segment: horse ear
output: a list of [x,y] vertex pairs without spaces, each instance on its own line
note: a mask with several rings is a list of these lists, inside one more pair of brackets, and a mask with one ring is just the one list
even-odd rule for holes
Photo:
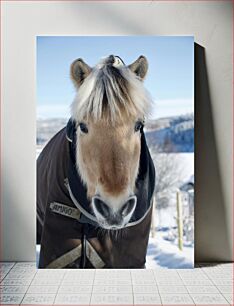
[[92,69],[92,68],[87,65],[81,58],[80,58],[76,60],[71,64],[70,73],[71,78],[75,85],[75,86],[79,87],[87,76],[91,73]]
[[146,58],[146,57],[141,55],[138,59],[128,66],[129,69],[136,74],[139,78],[143,80],[145,77],[148,70],[148,62]]

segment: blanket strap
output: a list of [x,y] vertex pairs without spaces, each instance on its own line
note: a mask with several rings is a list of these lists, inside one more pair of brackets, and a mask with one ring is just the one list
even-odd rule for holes
[[[81,254],[82,245],[80,243],[80,245],[58,258],[51,262],[46,268],[55,269],[64,268],[68,265],[72,263],[79,258],[80,258]],[[90,241],[85,241],[87,242],[86,255],[89,260],[95,269],[96,268],[102,268],[106,265],[105,264],[96,251],[93,247],[89,242]]]
[[[70,264],[76,260],[81,257],[82,249],[82,244],[79,245],[79,246],[73,249],[67,253],[56,259],[47,266],[47,268],[63,268]],[[70,207],[70,206],[56,202],[52,202],[51,204],[50,202],[50,208],[52,212],[68,217],[78,220],[80,219],[80,217],[81,213],[79,209]],[[85,254],[95,269],[96,268],[102,268],[106,265],[105,264],[99,255],[94,248],[87,239],[86,241]]]
[[72,263],[76,260],[81,256],[81,247],[82,249],[81,243],[80,245],[70,251],[58,258],[51,262],[46,268],[56,269],[61,268],[63,268]]
[[96,251],[93,246],[92,246],[88,240],[87,239],[86,255],[89,260],[93,266],[93,267],[97,269],[98,268],[102,268],[106,265],[105,264]]

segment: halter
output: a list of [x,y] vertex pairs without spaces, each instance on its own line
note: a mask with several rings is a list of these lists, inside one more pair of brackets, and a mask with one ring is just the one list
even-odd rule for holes
[[123,60],[118,56],[114,56],[114,63],[111,65],[118,68],[118,67],[125,66],[125,64]]

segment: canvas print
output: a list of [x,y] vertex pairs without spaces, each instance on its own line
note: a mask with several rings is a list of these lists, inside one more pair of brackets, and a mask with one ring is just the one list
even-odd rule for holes
[[57,269],[68,268],[80,269],[123,268],[193,268],[194,264],[194,56],[194,40],[191,36],[105,37],[69,37],[38,36],[37,41],[37,216],[37,268]]

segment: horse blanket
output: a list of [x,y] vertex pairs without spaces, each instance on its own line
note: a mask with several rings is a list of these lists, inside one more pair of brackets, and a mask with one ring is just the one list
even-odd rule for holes
[[41,244],[39,263],[39,268],[141,268],[145,267],[146,254],[151,223],[152,205],[155,182],[155,170],[146,142],[143,130],[141,132],[141,150],[138,176],[136,182],[136,189],[137,203],[135,211],[126,227],[117,231],[108,231],[100,228],[90,206],[90,202],[86,196],[86,187],[82,182],[77,170],[75,158],[76,154],[76,127],[74,122],[70,119],[67,125],[52,138],[43,150],[37,160],[37,243]]

